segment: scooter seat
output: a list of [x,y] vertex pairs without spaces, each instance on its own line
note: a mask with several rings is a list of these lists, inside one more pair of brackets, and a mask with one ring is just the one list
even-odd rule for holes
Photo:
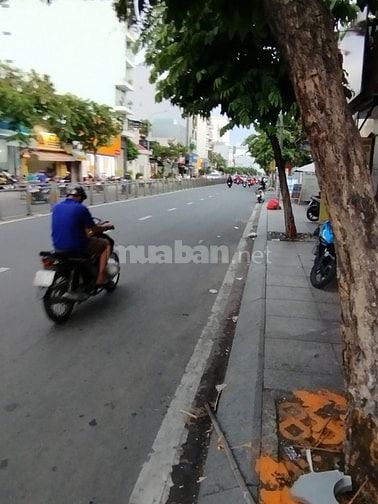
[[42,251],[38,254],[43,257],[52,257],[58,259],[87,260],[91,257],[89,254],[85,253],[78,253],[67,251]]

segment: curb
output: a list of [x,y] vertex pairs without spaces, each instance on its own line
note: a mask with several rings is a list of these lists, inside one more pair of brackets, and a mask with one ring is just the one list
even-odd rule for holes
[[[262,428],[263,370],[264,338],[265,329],[266,253],[261,264],[250,265],[225,379],[227,385],[222,394],[217,413],[217,417],[229,442],[242,474],[253,495],[256,495],[259,484],[259,478],[255,471],[255,463],[260,455],[261,432]],[[197,504],[223,504],[242,501],[242,493],[235,480],[225,454],[217,450],[217,437],[214,432],[211,437],[204,473],[205,479],[201,485]],[[267,236],[267,210],[264,204],[259,219],[254,249],[266,252]]]

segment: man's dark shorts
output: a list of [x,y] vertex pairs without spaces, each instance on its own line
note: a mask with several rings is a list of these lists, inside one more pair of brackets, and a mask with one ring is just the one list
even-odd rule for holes
[[105,250],[109,245],[109,243],[107,239],[95,237],[90,237],[88,243],[87,248],[85,252],[90,255],[100,256]]

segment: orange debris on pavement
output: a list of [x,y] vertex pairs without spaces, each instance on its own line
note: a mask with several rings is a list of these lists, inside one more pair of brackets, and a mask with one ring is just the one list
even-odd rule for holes
[[301,504],[291,496],[290,488],[301,475],[309,471],[308,465],[304,455],[304,449],[310,448],[313,453],[313,462],[316,471],[323,471],[332,468],[342,460],[343,446],[345,439],[345,418],[347,410],[347,400],[343,394],[328,390],[311,391],[307,390],[299,390],[276,403],[278,422],[278,434],[280,461],[268,455],[262,455],[256,464],[256,471],[259,475],[260,481],[260,504]]

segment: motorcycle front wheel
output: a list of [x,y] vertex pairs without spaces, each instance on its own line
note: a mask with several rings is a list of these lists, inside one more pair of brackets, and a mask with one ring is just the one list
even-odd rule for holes
[[306,215],[309,220],[314,222],[319,220],[319,210],[313,209],[315,208],[311,206],[307,208]]
[[58,324],[66,322],[70,317],[74,307],[75,302],[62,297],[68,290],[68,279],[63,276],[57,276],[54,280],[53,284],[48,288],[43,298],[43,305],[48,318]]
[[311,283],[315,288],[322,289],[332,281],[336,276],[336,264],[335,260],[330,257],[325,257],[323,256],[316,260],[311,270],[310,275],[310,279]]

